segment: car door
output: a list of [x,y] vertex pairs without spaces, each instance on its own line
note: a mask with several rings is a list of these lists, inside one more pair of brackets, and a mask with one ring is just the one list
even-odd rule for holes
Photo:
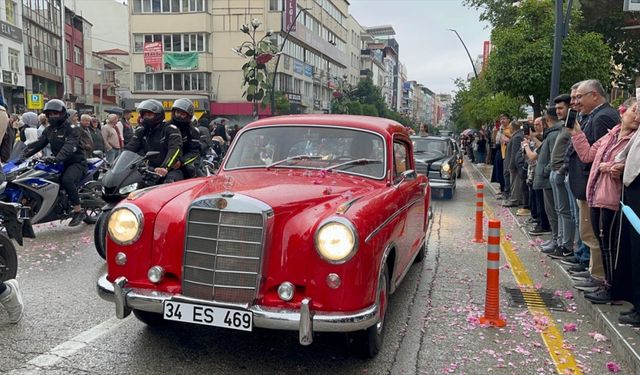
[[402,207],[403,213],[401,214],[403,223],[402,233],[398,236],[398,243],[401,253],[399,257],[400,262],[399,267],[403,272],[397,274],[399,277],[410,264],[425,232],[424,223],[425,212],[424,201],[424,187],[420,185],[420,181],[424,182],[424,178],[418,178],[416,173],[403,177],[403,172],[415,170],[414,161],[411,152],[411,148],[409,140],[399,139],[395,139],[393,145],[393,171],[394,185],[402,197],[403,201]]

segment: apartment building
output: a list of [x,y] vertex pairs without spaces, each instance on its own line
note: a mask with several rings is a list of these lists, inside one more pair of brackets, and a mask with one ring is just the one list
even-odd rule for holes
[[[65,63],[65,80],[63,100],[65,100],[67,107],[75,109],[82,113],[95,112],[93,105],[93,96],[85,82],[85,63],[91,63],[90,55],[91,47],[91,32],[92,24],[87,20],[69,8],[65,8],[64,19],[64,33],[65,47],[64,51]],[[88,55],[84,52],[89,51]]]
[[13,0],[7,0],[0,3],[0,64],[1,68],[0,93],[7,105],[8,112],[20,112],[24,110],[25,106],[24,85],[25,87],[24,50],[23,42],[24,40],[23,34],[22,7],[20,3]]
[[[325,112],[329,110],[331,93],[346,75],[349,64],[347,49],[349,35],[347,27],[348,5],[347,0],[288,0],[284,2],[277,0],[229,0],[224,2],[208,0],[129,0],[129,19],[131,38],[131,97],[125,104],[132,108],[143,99],[152,98],[161,99],[169,110],[174,100],[183,96],[194,100],[199,111],[209,110],[213,116],[228,117],[241,124],[252,120],[252,104],[243,97],[241,66],[247,61],[232,51],[248,39],[247,35],[240,31],[240,27],[255,18],[262,23],[255,33],[260,39],[269,30],[275,31],[271,38],[283,51],[275,77],[275,90],[283,91],[298,112]],[[294,15],[284,22],[284,6],[290,7]],[[260,116],[271,114],[269,107],[260,109]],[[273,70],[275,62],[269,65]]]
[[64,93],[64,83],[62,47],[63,36],[61,0],[22,0],[22,14],[23,30],[25,83],[26,95],[39,94],[45,101],[51,98],[62,98]]

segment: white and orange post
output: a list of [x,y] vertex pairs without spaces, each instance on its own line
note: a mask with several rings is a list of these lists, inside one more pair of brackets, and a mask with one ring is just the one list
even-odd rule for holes
[[487,253],[487,277],[486,290],[485,309],[484,316],[479,319],[480,323],[496,327],[505,327],[506,321],[500,317],[500,309],[499,286],[500,278],[499,274],[500,262],[500,230],[501,224],[499,220],[489,220],[489,227]]
[[475,233],[474,237],[473,242],[480,243],[484,243],[483,234],[483,219],[484,197],[484,186],[481,182],[476,185],[476,214]]

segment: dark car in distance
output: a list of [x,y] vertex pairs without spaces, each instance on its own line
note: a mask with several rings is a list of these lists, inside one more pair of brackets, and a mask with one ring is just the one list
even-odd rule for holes
[[425,137],[417,136],[411,136],[414,147],[415,166],[417,173],[428,175],[430,185],[434,194],[439,195],[446,199],[452,199],[456,186],[456,180],[461,174],[462,165],[459,161],[459,151],[454,141],[450,137],[434,136],[429,136]]

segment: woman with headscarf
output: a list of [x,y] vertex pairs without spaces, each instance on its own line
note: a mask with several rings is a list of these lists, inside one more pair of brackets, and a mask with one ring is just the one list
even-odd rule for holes
[[19,128],[19,136],[20,140],[15,144],[12,150],[10,155],[9,160],[15,160],[21,158],[27,145],[34,142],[38,139],[38,130],[37,130],[39,123],[37,114],[32,112],[27,112],[22,115],[21,121],[23,125]]

